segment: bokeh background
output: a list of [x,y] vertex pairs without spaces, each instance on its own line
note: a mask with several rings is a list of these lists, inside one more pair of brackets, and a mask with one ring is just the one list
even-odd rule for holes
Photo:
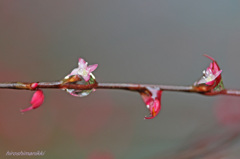
[[[17,1],[9,0],[0,0],[0,82],[17,82],[54,81],[59,80],[66,76],[73,68],[77,67],[78,58],[82,57],[91,64],[99,63],[99,67],[94,73],[99,82],[119,82],[179,85],[190,85],[202,75],[202,71],[209,65],[210,60],[202,56],[205,52],[215,58],[218,62],[223,71],[223,78],[225,86],[229,88],[240,88],[240,62],[240,2],[236,0],[203,0],[199,1],[185,0],[176,0],[172,1],[162,0],[63,0],[21,0]],[[238,115],[240,99],[233,97],[207,97],[195,94],[168,92],[163,92],[161,113],[154,120],[143,120],[144,116],[149,114],[140,96],[136,93],[118,90],[99,90],[84,98],[76,98],[60,90],[44,90],[45,102],[39,109],[22,114],[19,110],[28,107],[33,92],[29,91],[9,90],[0,90],[0,158],[18,158],[11,156],[6,156],[6,151],[46,151],[42,158],[52,158],[61,159],[70,158],[97,159],[101,158],[108,159],[137,159],[162,158],[180,153],[190,145],[203,140],[200,138],[210,138],[220,133],[227,134],[234,132],[239,123]],[[239,143],[237,138],[221,151],[214,152],[229,158],[237,158],[239,154]],[[225,121],[225,117],[232,117],[231,113],[235,113],[233,120],[235,124],[233,131],[231,123]],[[229,115],[224,114],[225,110],[232,110]],[[210,140],[209,145],[216,142]]]

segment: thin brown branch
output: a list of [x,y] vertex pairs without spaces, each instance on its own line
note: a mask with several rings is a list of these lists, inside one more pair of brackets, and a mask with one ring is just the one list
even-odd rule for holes
[[162,85],[141,84],[120,83],[98,83],[86,85],[77,84],[73,84],[58,82],[36,82],[38,83],[37,87],[33,89],[31,86],[35,83],[33,82],[26,83],[18,82],[14,82],[10,83],[0,83],[0,89],[15,89],[34,90],[38,88],[45,89],[74,89],[79,90],[98,89],[120,89],[134,91],[140,92],[144,91],[148,88],[158,88],[164,91],[188,92],[191,93],[199,93],[203,95],[211,96],[218,95],[225,95],[240,96],[240,90],[235,90],[225,89],[221,91],[202,92],[195,89],[191,86],[182,86]]

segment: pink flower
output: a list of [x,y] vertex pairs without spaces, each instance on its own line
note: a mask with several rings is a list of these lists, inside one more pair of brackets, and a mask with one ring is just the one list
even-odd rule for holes
[[37,90],[33,95],[32,99],[31,100],[31,106],[25,109],[21,110],[21,112],[25,112],[30,110],[35,109],[41,106],[44,100],[44,95],[42,91],[43,90]]
[[150,112],[150,116],[145,116],[145,119],[151,119],[155,117],[160,112],[161,108],[161,98],[162,90],[154,88],[147,87],[147,91],[141,93],[141,96],[146,105],[146,106],[149,110]]
[[[221,75],[222,71],[215,60],[211,57],[205,54],[203,55],[205,56],[211,60],[213,60],[212,61],[207,69],[203,71],[203,77],[201,79],[194,83],[194,86],[200,90],[203,91],[208,91],[212,89],[213,89],[219,85],[222,80],[222,79]],[[219,87],[223,88],[223,84]]]
[[87,66],[88,64],[89,63],[85,62],[85,60],[81,58],[79,58],[78,67],[79,68],[76,68],[72,71],[70,75],[79,75],[83,77],[83,78],[86,82],[89,81],[91,75],[91,71],[92,73],[98,66],[98,64],[91,65]]

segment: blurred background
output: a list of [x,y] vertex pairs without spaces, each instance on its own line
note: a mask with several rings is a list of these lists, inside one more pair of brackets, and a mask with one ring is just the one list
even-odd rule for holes
[[[199,1],[183,0],[179,1],[155,0],[65,0],[38,0],[34,1],[22,0],[18,1],[8,0],[0,0],[0,82],[23,82],[54,81],[59,80],[66,76],[73,68],[77,67],[78,58],[82,57],[91,64],[100,64],[94,74],[99,82],[143,83],[154,84],[181,85],[190,85],[202,75],[202,71],[209,65],[210,60],[202,56],[205,53],[215,58],[223,71],[223,80],[226,88],[239,88],[240,72],[239,54],[240,48],[240,2],[236,0],[205,0]],[[98,90],[84,98],[76,98],[60,90],[44,90],[45,102],[39,109],[22,114],[19,110],[29,106],[33,91],[7,90],[1,89],[0,94],[0,158],[18,158],[11,156],[6,156],[6,151],[45,151],[43,158],[54,158],[59,159],[72,158],[95,159],[129,159],[178,158],[182,154],[183,158],[192,153],[197,155],[188,158],[219,158],[223,157],[234,158],[240,157],[238,139],[239,133],[238,129],[240,112],[239,108],[240,98],[219,96],[213,97],[207,97],[196,94],[169,92],[163,92],[162,99],[162,110],[156,118],[151,120],[144,120],[144,116],[149,114],[139,94],[120,90]],[[218,149],[211,150],[214,146]]]

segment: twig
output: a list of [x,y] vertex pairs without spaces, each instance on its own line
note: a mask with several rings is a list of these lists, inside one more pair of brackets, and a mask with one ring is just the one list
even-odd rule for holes
[[36,82],[29,83],[15,82],[11,82],[13,83],[0,83],[0,89],[7,89],[34,90],[38,88],[45,89],[72,89],[79,90],[100,89],[120,89],[134,91],[140,92],[144,91],[148,88],[158,88],[164,91],[186,92],[193,93],[198,93],[204,95],[210,96],[217,95],[225,95],[240,96],[240,90],[234,90],[226,89],[219,91],[213,91],[205,92],[199,91],[192,86],[183,86],[163,85],[159,85],[143,84],[139,84],[119,83],[98,83],[86,85],[76,84],[64,84],[61,82],[37,82],[39,84],[33,89],[31,86]]

